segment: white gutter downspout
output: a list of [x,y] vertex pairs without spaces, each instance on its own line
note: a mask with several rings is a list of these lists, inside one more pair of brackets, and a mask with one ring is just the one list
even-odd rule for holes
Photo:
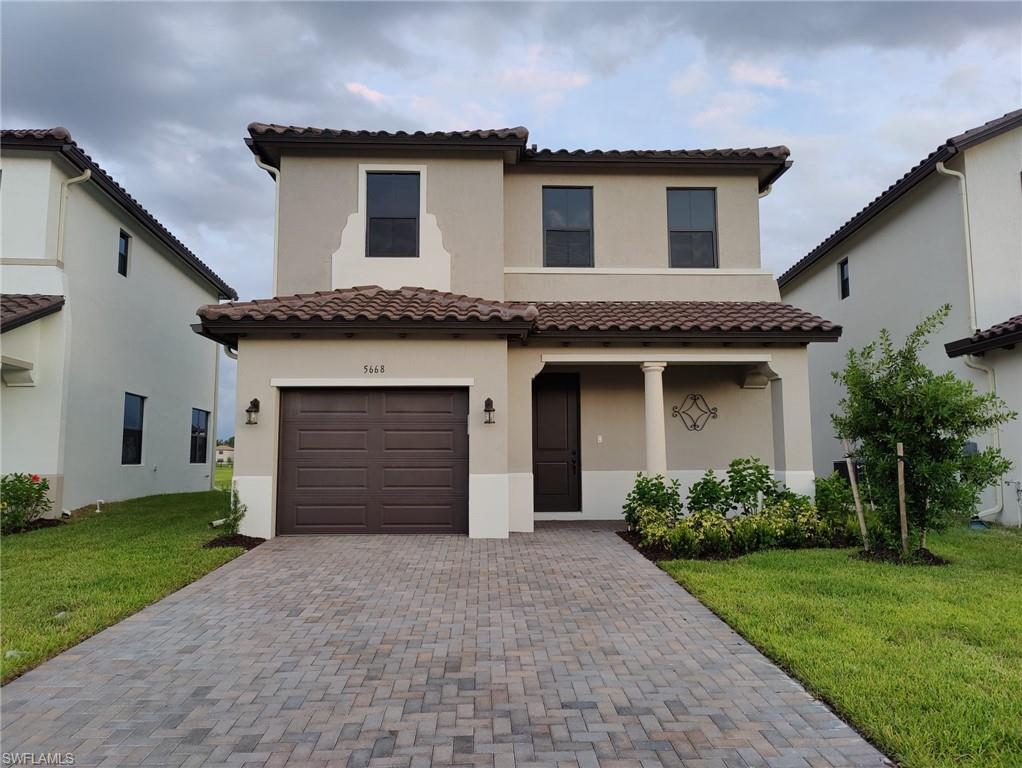
[[63,265],[64,244],[65,240],[64,232],[66,216],[67,202],[70,186],[87,181],[91,178],[91,169],[86,169],[81,175],[71,178],[66,179],[61,183],[61,187],[59,205],[57,243],[57,252],[56,256],[59,264]]
[[[967,273],[967,289],[970,336],[978,332],[977,312],[973,265],[973,256],[971,244],[971,230],[968,203],[966,178],[963,173],[947,168],[942,160],[936,164],[937,173],[958,179],[961,192]],[[965,354],[962,359],[968,368],[984,373],[988,381],[989,392],[996,395],[996,382],[994,369],[983,363],[975,355]],[[995,501],[993,507],[977,512],[976,516],[982,518],[1000,515],[1003,509],[1003,475],[995,485]],[[993,429],[993,437],[994,447],[999,451],[1001,446],[999,426],[995,425]]]
[[273,292],[273,296],[277,295],[278,244],[279,236],[279,218],[280,196],[280,170],[261,161],[258,156],[255,156],[255,161],[258,167],[266,171],[271,174],[275,181],[274,236],[273,261],[273,280],[272,284]]

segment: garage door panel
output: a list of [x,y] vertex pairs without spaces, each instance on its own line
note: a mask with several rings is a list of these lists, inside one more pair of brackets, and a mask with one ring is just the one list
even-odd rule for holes
[[317,416],[334,414],[355,415],[368,415],[370,410],[370,392],[363,390],[312,389],[314,390],[296,390],[288,392],[282,412],[286,417]]
[[411,527],[432,527],[439,530],[449,530],[453,528],[457,502],[443,504],[381,504],[381,526],[384,530]]
[[462,405],[465,397],[463,392],[439,390],[386,390],[381,392],[382,398],[382,407],[381,412],[383,416],[432,416],[441,415],[455,419],[463,410]]
[[278,477],[278,531],[282,533],[467,532],[468,460],[467,393],[457,390],[325,390],[286,390],[282,392],[280,458]]
[[300,503],[295,505],[295,528],[299,529],[313,527],[331,527],[340,526],[365,530],[369,520],[368,504],[328,504]]
[[339,468],[335,467],[320,467],[298,466],[295,471],[294,488],[298,491],[339,488],[363,490],[369,490],[369,472],[366,468],[358,467]]

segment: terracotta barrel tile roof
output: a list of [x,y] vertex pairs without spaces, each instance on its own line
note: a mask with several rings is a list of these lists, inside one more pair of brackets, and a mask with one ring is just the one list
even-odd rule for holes
[[424,132],[353,130],[279,125],[254,122],[248,125],[249,133],[254,137],[270,136],[319,137],[365,139],[491,139],[517,139],[523,141],[528,140],[528,129],[522,126],[507,128]]
[[0,299],[0,333],[6,332],[45,316],[61,310],[66,299],[61,295],[27,294],[1,294]]
[[781,161],[789,157],[790,151],[785,145],[772,147],[744,148],[654,150],[650,149],[628,150],[540,149],[529,150],[525,155],[529,158],[542,159],[565,158],[606,159],[671,159],[758,160]]
[[204,320],[254,321],[271,320],[369,321],[533,321],[537,315],[536,308],[528,304],[492,301],[428,289],[407,287],[396,290],[385,290],[377,286],[362,286],[352,288],[245,302],[233,302],[202,307],[197,314]]
[[955,357],[967,354],[974,354],[1002,347],[1010,347],[1017,343],[1022,343],[1022,314],[1010,318],[989,328],[981,330],[971,336],[945,344],[945,349],[949,357]]
[[824,319],[790,305],[774,302],[639,301],[614,302],[546,302],[536,303],[540,314],[534,328],[540,334],[546,331],[639,331],[724,333],[737,332],[752,333],[789,332],[822,333],[840,332],[839,327]]
[[517,332],[541,337],[604,334],[683,335],[698,338],[741,338],[780,341],[837,340],[841,327],[808,312],[777,302],[634,301],[540,302],[535,303],[494,301],[421,288],[382,289],[376,285],[346,289],[205,306],[197,311],[202,322],[200,330],[222,341],[237,336],[240,328],[265,323],[270,331],[275,323],[333,324],[334,329],[380,323],[424,324],[447,323],[512,325]]

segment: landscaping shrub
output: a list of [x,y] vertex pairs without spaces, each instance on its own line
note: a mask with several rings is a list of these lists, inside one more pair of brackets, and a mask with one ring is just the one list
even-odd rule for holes
[[727,518],[721,513],[711,510],[700,510],[692,514],[689,519],[698,537],[698,549],[699,555],[704,557],[719,558],[728,557],[731,553],[731,539],[730,524]]
[[241,523],[247,511],[247,506],[241,503],[236,483],[234,483],[228,496],[228,502],[227,509],[224,516],[223,531],[225,535],[233,536],[239,534]]
[[23,530],[34,521],[52,509],[52,502],[48,496],[49,487],[48,481],[35,474],[14,473],[5,475],[0,479],[0,533],[6,534]]
[[670,530],[667,537],[667,546],[674,556],[680,558],[693,558],[699,554],[699,536],[693,527],[689,518],[682,518]]
[[732,508],[730,493],[726,484],[717,478],[712,470],[707,470],[703,476],[690,487],[686,500],[686,506],[691,510],[715,510],[725,514]]
[[640,535],[640,545],[645,548],[657,548],[667,546],[668,538],[677,517],[666,509],[650,505],[640,507],[636,515],[636,528]]
[[750,514],[759,508],[761,498],[770,498],[779,491],[770,468],[754,456],[747,458],[736,458],[730,462],[727,472],[727,485],[732,505],[740,509],[745,514]]
[[735,554],[739,555],[753,552],[771,545],[772,540],[769,536],[768,523],[760,514],[744,515],[734,519],[731,524],[731,544]]
[[850,485],[840,474],[834,472],[829,478],[817,478],[815,488],[815,501],[817,510],[822,519],[833,522],[843,522],[850,513],[854,513],[854,500]]
[[916,546],[925,547],[926,532],[944,530],[953,519],[961,520],[974,513],[983,489],[996,484],[1012,464],[999,449],[988,447],[976,452],[966,451],[967,442],[1017,417],[995,393],[979,393],[971,382],[957,378],[953,372],[938,374],[927,367],[918,357],[932,335],[942,327],[951,310],[947,304],[919,324],[897,348],[887,330],[882,330],[878,340],[860,349],[849,349],[845,369],[832,375],[846,391],[832,420],[837,436],[850,442],[868,474],[871,500],[889,538],[900,537],[897,443],[904,443],[905,491],[909,533]]
[[663,475],[650,476],[639,472],[633,488],[627,496],[623,507],[624,517],[630,528],[637,529],[639,511],[646,507],[652,507],[665,512],[668,516],[671,525],[673,524],[682,508],[679,483],[676,479],[666,482]]

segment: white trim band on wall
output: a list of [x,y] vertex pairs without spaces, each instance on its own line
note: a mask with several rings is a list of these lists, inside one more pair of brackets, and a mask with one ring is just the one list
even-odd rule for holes
[[[667,354],[655,353],[655,360],[667,363],[720,364],[770,363],[772,359],[771,354],[731,352],[711,352],[673,353]],[[542,354],[541,358],[544,363],[645,363],[653,357],[649,353],[603,354],[597,353],[556,353]]]
[[271,378],[270,386],[281,388],[354,387],[360,388],[373,387],[470,387],[475,385],[474,378],[380,378],[368,376],[364,378]]
[[504,268],[504,274],[576,275],[684,275],[688,276],[697,275],[711,276],[730,275],[773,276],[769,270],[746,268],[714,268],[710,269],[690,268],[656,268],[616,267],[522,267],[510,266]]

